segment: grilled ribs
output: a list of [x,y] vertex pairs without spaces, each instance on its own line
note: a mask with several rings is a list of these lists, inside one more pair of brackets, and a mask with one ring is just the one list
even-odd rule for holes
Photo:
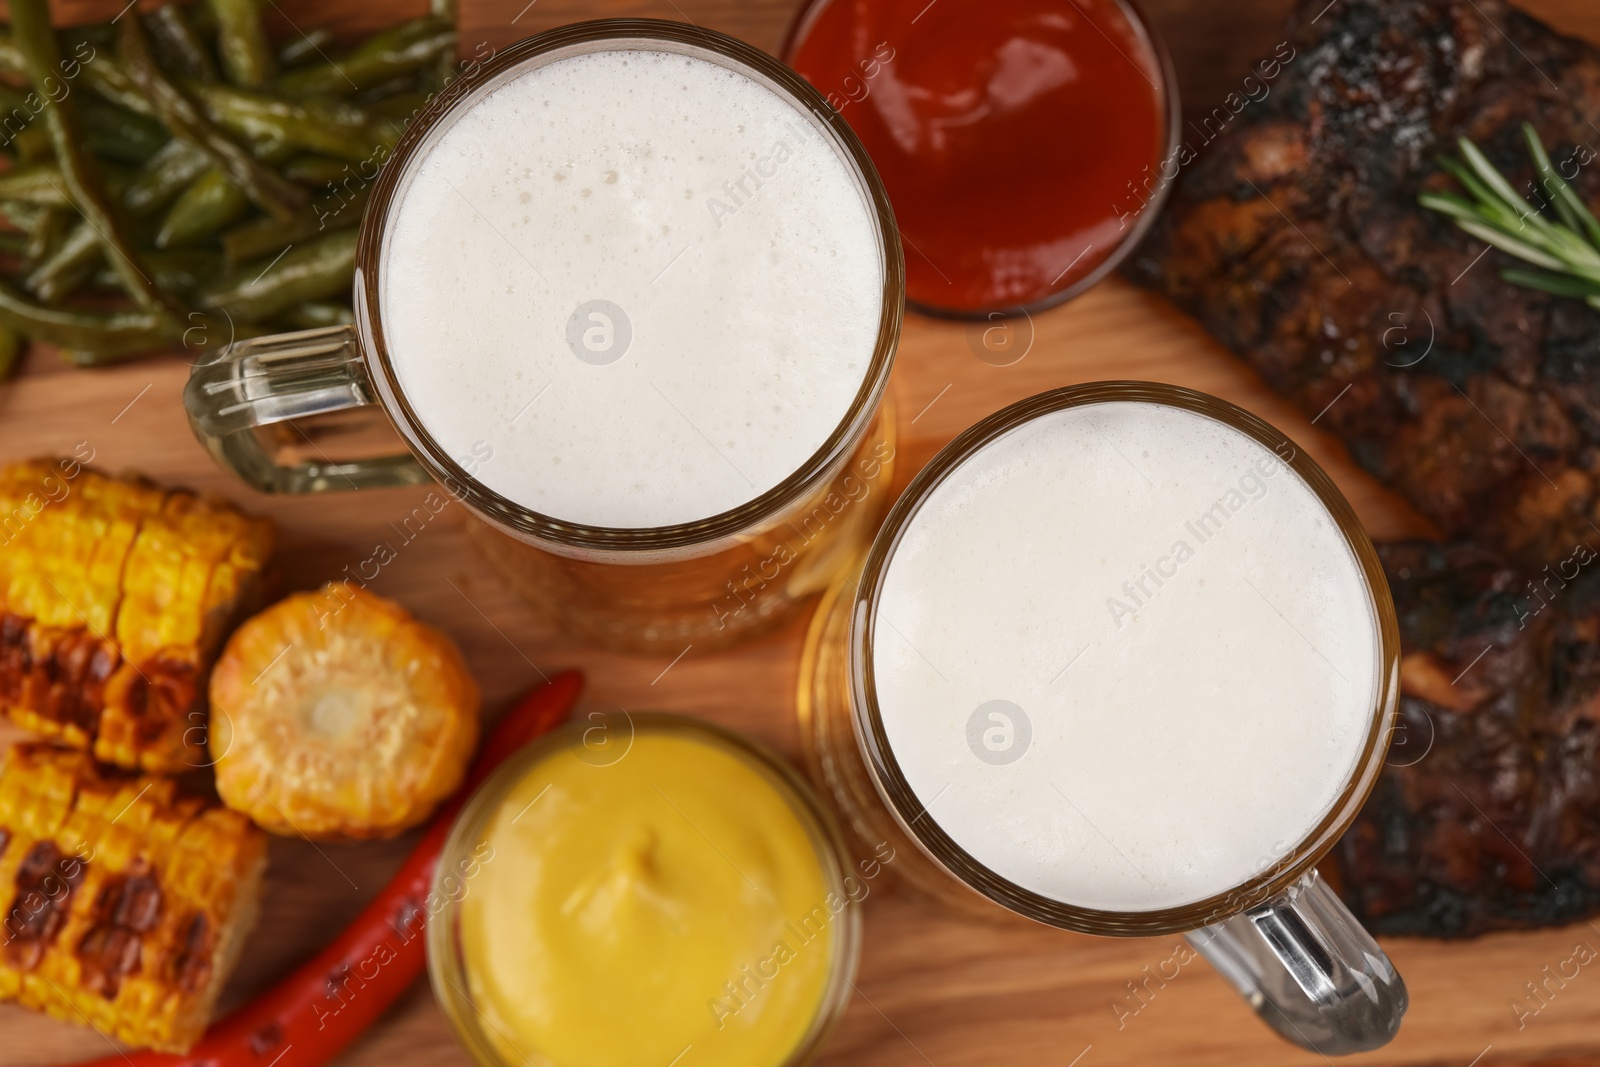
[[1353,909],[1378,932],[1449,937],[1574,921],[1600,912],[1600,391],[1600,315],[1578,302],[1515,287],[1498,276],[1512,262],[1416,204],[1420,191],[1451,186],[1434,161],[1465,135],[1538,204],[1519,124],[1531,122],[1563,172],[1591,205],[1600,193],[1600,52],[1494,0],[1304,0],[1291,24],[1292,53],[1264,99],[1236,99],[1191,123],[1171,204],[1127,272],[1165,293],[1347,444],[1355,460],[1406,495],[1453,543],[1385,545],[1381,550],[1401,617],[1403,713],[1377,791],[1323,866]]
[[1600,598],[1600,553],[1582,546],[1530,586],[1526,570],[1505,565],[1495,552],[1473,545],[1412,542],[1379,547],[1397,605],[1403,644],[1401,709],[1384,771],[1372,796],[1322,868],[1357,914],[1378,933],[1468,936],[1496,929],[1563,924],[1600,911]]
[[1483,246],[1416,202],[1423,189],[1452,187],[1434,160],[1466,135],[1536,204],[1521,122],[1530,121],[1586,201],[1600,200],[1600,51],[1491,0],[1304,0],[1290,32],[1294,53],[1260,104],[1239,99],[1193,122],[1171,204],[1128,270],[1135,279],[1161,289],[1281,390],[1344,439],[1359,463],[1402,492],[1449,536],[1483,541],[1536,568],[1566,557],[1578,543],[1600,537],[1600,316],[1582,303],[1512,286],[1498,276],[1510,258]]

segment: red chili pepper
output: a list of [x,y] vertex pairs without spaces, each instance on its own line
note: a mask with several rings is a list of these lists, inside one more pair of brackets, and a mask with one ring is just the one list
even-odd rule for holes
[[582,687],[582,674],[566,671],[528,694],[498,722],[489,734],[457,795],[437,812],[421,840],[386,887],[333,942],[268,991],[209,1028],[190,1053],[179,1055],[143,1051],[82,1063],[79,1067],[313,1067],[327,1062],[360,1035],[425,969],[424,929],[430,909],[429,898],[435,867],[453,820],[473,790],[508,756],[567,717]]

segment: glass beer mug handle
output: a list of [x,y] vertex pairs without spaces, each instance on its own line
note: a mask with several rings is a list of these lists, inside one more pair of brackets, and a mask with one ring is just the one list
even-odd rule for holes
[[1279,896],[1255,908],[1185,935],[1189,941],[1238,991],[1279,1034],[1294,1044],[1327,1055],[1347,1054],[1374,1049],[1387,1043],[1397,1032],[1408,1003],[1406,987],[1388,957],[1313,869]]
[[343,325],[237,341],[206,356],[194,365],[183,396],[192,431],[220,465],[260,491],[294,493],[418,484],[431,480],[410,453],[342,461],[329,460],[306,438],[318,458],[291,464],[279,464],[263,442],[258,428],[374,404],[371,383],[354,327]]

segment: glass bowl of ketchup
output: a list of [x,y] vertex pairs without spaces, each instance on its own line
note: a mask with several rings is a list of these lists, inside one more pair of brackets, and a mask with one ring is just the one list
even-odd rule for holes
[[970,319],[1029,312],[1071,299],[1105,276],[1135,247],[1156,216],[1177,169],[1180,115],[1175,76],[1164,47],[1131,1],[1115,0],[809,0],[795,16],[780,57],[822,92],[862,140],[889,193],[905,251],[908,304],[924,313]]

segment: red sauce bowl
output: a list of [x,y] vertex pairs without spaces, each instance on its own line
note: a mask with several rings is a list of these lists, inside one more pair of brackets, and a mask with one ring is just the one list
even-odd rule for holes
[[1163,44],[1130,0],[810,0],[794,18],[780,56],[825,95],[861,139],[884,181],[899,224],[906,259],[908,305],[929,314],[975,319],[1030,312],[1068,300],[1104,277],[1132,250],[1154,221],[1174,176],[1181,121],[1175,75]]

